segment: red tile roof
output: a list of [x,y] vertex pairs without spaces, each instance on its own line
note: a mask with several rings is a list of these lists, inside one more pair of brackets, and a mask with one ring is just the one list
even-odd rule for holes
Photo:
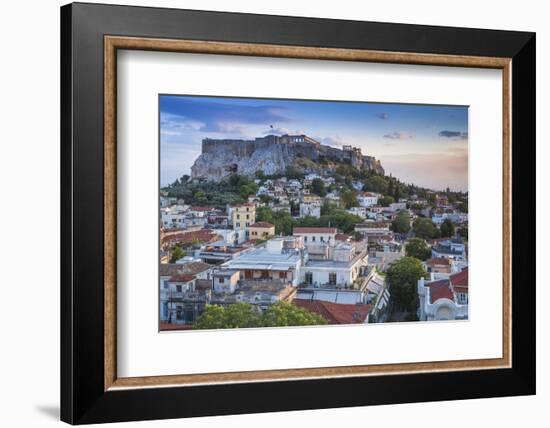
[[270,228],[274,227],[274,225],[268,222],[265,222],[261,221],[255,223],[248,227],[265,228]]
[[337,229],[336,228],[324,227],[297,227],[293,229],[293,233],[337,233]]
[[192,325],[188,324],[173,324],[164,322],[160,322],[160,330],[162,331],[177,330],[190,330],[192,329]]
[[201,243],[205,242],[207,243],[215,241],[221,239],[216,233],[210,230],[204,229],[200,229],[202,230],[195,231],[176,233],[165,236],[162,239],[162,244],[170,244],[178,242],[185,243],[192,243],[196,241]]
[[448,280],[447,279],[436,281],[426,284],[430,289],[430,300],[433,305],[437,300],[445,298],[453,301],[454,297]]
[[193,211],[211,211],[215,210],[215,208],[206,206],[192,206],[191,209]]
[[351,237],[351,236],[346,234],[336,234],[335,237],[336,240],[341,241],[347,241],[352,238]]
[[442,257],[438,257],[434,258],[431,258],[425,262],[427,263],[427,264],[432,266],[435,265],[448,265],[450,264],[450,260],[446,258]]
[[192,274],[176,274],[172,276],[169,281],[172,282],[189,282],[191,281],[196,277]]
[[294,299],[292,303],[299,307],[318,314],[325,318],[329,324],[347,324],[364,323],[371,309],[372,305],[368,304],[339,304],[330,302],[315,300]]
[[468,291],[468,267],[467,267],[462,270],[462,271],[457,273],[450,276],[450,281],[453,287],[456,288],[460,289],[461,292]]

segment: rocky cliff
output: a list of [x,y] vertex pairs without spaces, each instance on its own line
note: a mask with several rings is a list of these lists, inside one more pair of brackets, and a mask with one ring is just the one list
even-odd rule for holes
[[338,164],[346,163],[358,169],[374,170],[380,174],[384,174],[384,170],[378,160],[371,156],[366,156],[362,154],[360,149],[344,145],[342,149],[324,145],[304,135],[282,136],[270,135],[252,140],[225,140],[205,139],[202,143],[202,153],[195,161],[191,169],[192,178],[205,178],[209,180],[216,180],[234,173],[251,176],[260,170],[267,175],[284,173],[289,166],[294,166],[306,172],[314,172],[333,167]]

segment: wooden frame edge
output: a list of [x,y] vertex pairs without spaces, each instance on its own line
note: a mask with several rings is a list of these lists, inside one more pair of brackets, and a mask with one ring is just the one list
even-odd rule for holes
[[[303,379],[353,377],[451,371],[510,368],[512,364],[511,274],[512,270],[511,249],[511,188],[512,182],[511,159],[511,58],[429,54],[299,46],[150,38],[111,36],[106,35],[104,41],[104,238],[104,390],[177,386],[272,381],[289,381]],[[503,75],[503,354],[502,358],[451,361],[295,369],[141,377],[117,378],[116,347],[116,59],[117,49],[143,50],[172,52],[327,60],[486,68],[502,69]]]

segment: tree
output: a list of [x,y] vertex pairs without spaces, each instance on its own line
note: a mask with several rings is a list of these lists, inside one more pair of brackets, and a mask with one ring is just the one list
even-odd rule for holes
[[264,313],[263,318],[262,325],[266,327],[291,326],[320,325],[328,324],[327,322],[322,316],[291,304],[283,302],[277,302],[269,307]]
[[198,190],[193,196],[196,201],[200,203],[204,203],[207,202],[207,197],[205,192]]
[[246,303],[239,302],[225,307],[214,305],[207,305],[204,311],[197,319],[193,325],[194,329],[212,329],[235,328],[246,328],[257,327],[261,325],[261,314],[253,305]]
[[370,177],[365,180],[363,190],[368,191],[375,192],[383,194],[387,192],[388,185],[386,181],[383,177],[378,175],[373,175],[375,176]]
[[255,195],[258,190],[258,186],[254,183],[252,182],[250,183],[241,185],[239,188],[239,192],[241,196],[241,197],[246,198],[250,195]]
[[415,313],[418,307],[417,284],[418,280],[427,275],[420,261],[416,258],[407,256],[396,261],[391,264],[386,273],[386,278],[389,282],[391,295],[393,297],[396,308],[407,311],[410,313]]
[[355,192],[351,190],[345,190],[340,196],[340,198],[346,209],[348,209],[352,207],[359,206],[359,204],[357,200]]
[[172,249],[170,262],[173,263],[185,256],[186,256],[186,252],[178,245],[177,245]]
[[417,218],[413,224],[413,229],[417,237],[424,239],[433,239],[439,236],[439,230],[435,224],[431,220],[427,218]]
[[411,228],[410,221],[411,221],[409,213],[407,210],[403,210],[397,215],[391,226],[392,230],[397,233],[407,233]]
[[394,198],[391,196],[384,196],[378,200],[379,204],[385,207],[386,207],[395,202]]
[[448,219],[445,219],[441,225],[440,228],[441,236],[444,237],[450,237],[454,236],[455,232],[455,227],[453,223]]
[[319,178],[316,178],[312,180],[311,187],[312,192],[317,195],[323,197],[325,196],[327,192],[323,180]]
[[323,317],[314,313],[285,302],[278,302],[270,306],[263,314],[254,306],[247,303],[239,302],[225,307],[214,305],[207,305],[204,311],[197,319],[193,325],[193,329],[213,329],[236,328],[270,327],[289,326],[316,325],[323,325],[328,323]]
[[423,239],[417,238],[412,238],[407,241],[405,246],[406,256],[409,257],[413,257],[423,261],[427,260],[431,255],[431,249]]

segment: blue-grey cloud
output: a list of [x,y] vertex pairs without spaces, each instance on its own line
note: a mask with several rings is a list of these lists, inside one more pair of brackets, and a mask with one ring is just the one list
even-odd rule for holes
[[389,117],[388,113],[384,112],[377,114],[376,117],[382,120],[387,120]]
[[264,135],[276,135],[280,136],[285,135],[299,135],[304,134],[306,133],[300,130],[292,130],[288,128],[282,127],[277,127],[271,126],[270,128],[266,129],[261,133]]
[[466,139],[468,138],[468,134],[467,132],[453,131],[447,130],[443,130],[438,133],[439,137],[454,139]]
[[402,140],[413,139],[414,137],[415,136],[407,132],[401,132],[395,131],[384,135],[383,138],[397,140]]
[[268,125],[274,123],[289,122],[290,120],[286,115],[283,107],[268,104],[260,105],[246,105],[235,102],[222,103],[206,98],[202,99],[189,97],[167,96],[162,96],[160,105],[161,113],[173,117],[179,117],[185,123],[189,122],[200,123],[201,125],[198,130],[206,132],[241,133],[243,128],[241,125],[254,124],[258,125],[263,124]]

